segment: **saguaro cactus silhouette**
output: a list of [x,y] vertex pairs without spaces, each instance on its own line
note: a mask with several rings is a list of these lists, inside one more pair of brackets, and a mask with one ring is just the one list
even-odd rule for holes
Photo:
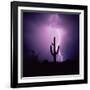
[[59,45],[56,51],[56,38],[54,36],[53,42],[50,46],[50,50],[51,54],[53,57],[54,62],[56,62],[56,57],[59,51]]

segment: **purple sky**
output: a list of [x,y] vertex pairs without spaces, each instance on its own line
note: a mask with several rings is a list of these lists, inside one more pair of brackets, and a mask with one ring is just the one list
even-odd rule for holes
[[35,52],[39,57],[40,61],[47,59],[47,60],[51,61],[53,60],[52,56],[50,52],[50,46],[53,41],[53,38],[55,35],[56,39],[56,43],[57,47],[59,44],[60,48],[59,55],[58,54],[57,61],[60,61],[61,59],[61,55],[63,58],[63,60],[70,59],[74,59],[78,58],[79,50],[79,15],[75,14],[60,13],[59,11],[59,13],[43,12],[44,13],[40,12],[23,12],[23,48],[24,54],[26,57],[30,56],[31,49],[32,50],[36,51]]

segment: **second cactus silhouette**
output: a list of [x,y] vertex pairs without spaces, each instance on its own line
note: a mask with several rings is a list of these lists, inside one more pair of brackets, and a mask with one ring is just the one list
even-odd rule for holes
[[56,57],[59,51],[59,48],[61,47],[58,46],[56,51],[56,38],[54,36],[53,42],[50,46],[50,50],[51,54],[53,57],[54,62],[56,63]]

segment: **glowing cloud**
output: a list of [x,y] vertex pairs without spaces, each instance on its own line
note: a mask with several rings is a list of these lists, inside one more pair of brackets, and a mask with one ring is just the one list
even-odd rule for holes
[[26,55],[29,56],[30,56],[31,49],[32,50],[34,50],[37,54],[39,56],[39,60],[42,61],[46,59],[49,61],[53,61],[52,54],[51,56],[50,50],[50,46],[53,41],[53,38],[56,37],[56,50],[58,45],[60,46],[60,48],[57,58],[58,63],[59,62],[63,62],[61,61],[70,59],[72,60],[77,57],[78,59],[79,42],[79,31],[78,33],[79,29],[79,15],[70,14],[54,13],[53,12],[51,13],[45,12],[47,13],[35,12],[25,12],[23,16],[23,33],[24,31],[23,37],[24,35],[23,41],[24,45],[24,49],[23,49]]
[[[54,16],[53,14],[50,18],[49,16],[49,20],[47,21],[49,21],[49,25],[47,26],[47,30],[48,28],[50,35],[50,39],[52,40],[50,40],[52,43],[53,38],[56,37],[56,49],[57,49],[59,44],[59,47],[62,43],[63,37],[64,39],[65,34],[64,30],[58,25],[59,23],[58,19],[59,21],[59,17],[56,13]],[[63,61],[63,57],[60,50],[59,51],[57,58],[58,61]],[[61,48],[61,47],[60,46],[60,48]]]

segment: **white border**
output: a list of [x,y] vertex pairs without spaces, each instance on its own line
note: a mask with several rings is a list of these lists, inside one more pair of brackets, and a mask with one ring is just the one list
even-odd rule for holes
[[[49,81],[47,82],[52,81],[60,81],[75,80],[79,80],[79,79],[83,80],[84,78],[84,10],[69,9],[57,9],[47,8],[43,8],[29,7],[23,7],[19,6],[18,9],[18,83],[31,83],[38,82],[42,82]],[[80,32],[79,30],[80,34],[79,32],[80,36],[79,34],[80,46],[80,51],[79,49],[80,53],[79,51],[80,56],[79,61],[80,59],[80,66],[79,64],[80,68],[79,66],[80,74],[78,75],[64,75],[50,76],[45,76],[31,77],[27,77],[21,78],[21,10],[28,10],[43,11],[50,11],[57,12],[55,11],[60,12],[65,12],[69,13],[67,12],[71,13],[69,12],[74,13],[80,13],[80,19],[79,17],[80,21],[80,26],[79,28]]]

